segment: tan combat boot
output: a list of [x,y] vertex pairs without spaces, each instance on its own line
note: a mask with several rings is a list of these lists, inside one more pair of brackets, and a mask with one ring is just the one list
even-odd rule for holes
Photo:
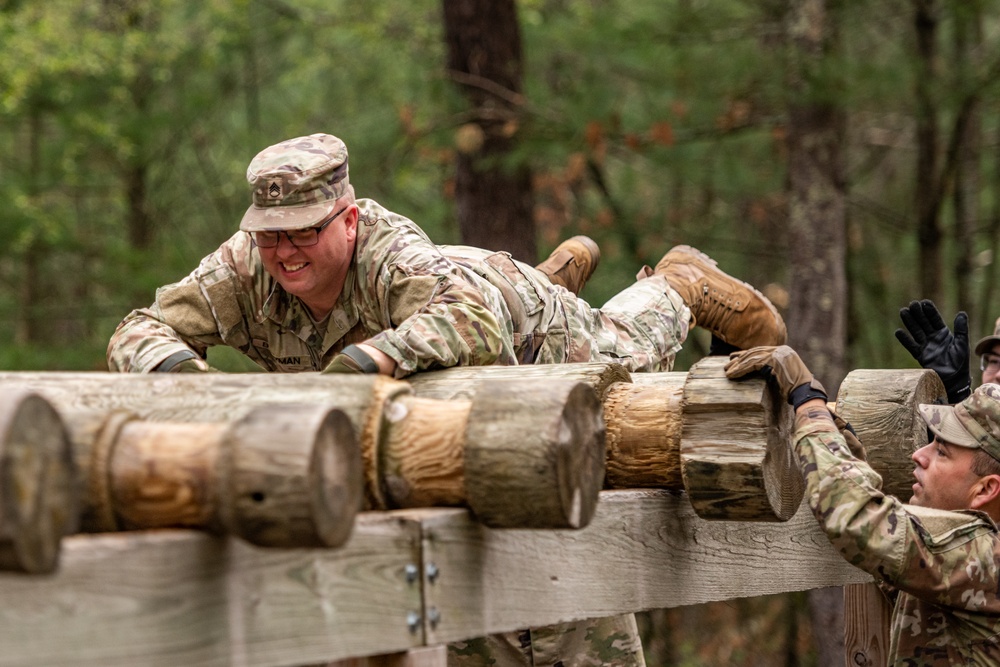
[[587,236],[579,235],[562,242],[550,255],[547,259],[536,267],[540,271],[548,276],[552,283],[561,286],[578,295],[598,266],[600,258],[600,250],[596,243]]
[[708,330],[727,343],[741,349],[765,345],[770,346],[781,345],[786,342],[786,327],[780,315],[768,299],[747,283],[735,279],[718,269],[716,261],[690,246],[677,246],[668,252],[655,267],[654,273],[664,276],[672,288],[678,292],[690,309],[694,323]]

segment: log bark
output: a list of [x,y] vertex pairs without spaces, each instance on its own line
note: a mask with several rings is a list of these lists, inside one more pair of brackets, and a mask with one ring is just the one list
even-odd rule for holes
[[208,423],[157,422],[142,420],[127,411],[96,412],[78,411],[64,413],[80,469],[86,471],[81,518],[82,529],[93,532],[170,527],[190,527],[237,535],[258,546],[293,547],[337,547],[347,540],[362,497],[361,457],[353,427],[344,412],[326,405],[263,405],[230,422]]
[[915,450],[928,442],[927,426],[918,412],[918,405],[923,403],[946,402],[946,391],[936,372],[923,369],[863,369],[853,371],[844,378],[837,399],[837,412],[854,427],[865,449],[869,464],[883,477],[882,490],[905,501],[911,497],[912,491],[914,463],[910,457]]
[[50,573],[57,568],[62,535],[74,532],[77,519],[77,502],[76,473],[67,432],[57,412],[43,397],[28,391],[8,391],[0,405],[0,571],[15,571],[36,574]]
[[804,492],[804,484],[791,450],[790,441],[793,418],[791,407],[779,396],[777,390],[760,376],[733,381],[726,379],[723,367],[728,360],[724,357],[707,357],[694,365],[689,371],[684,388],[681,456],[684,484],[696,513],[704,519],[759,521],[786,521],[799,509]]
[[684,489],[681,466],[682,400],[686,373],[680,372],[635,373],[632,383],[619,382],[611,386],[604,400],[604,414],[607,430],[607,461],[606,484],[607,488],[625,488],[648,487],[680,490]]

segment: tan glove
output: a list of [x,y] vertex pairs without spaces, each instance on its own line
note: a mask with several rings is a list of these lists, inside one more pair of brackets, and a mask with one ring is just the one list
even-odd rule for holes
[[796,352],[789,346],[784,345],[776,347],[766,346],[758,347],[732,353],[724,368],[727,378],[734,379],[759,371],[770,375],[777,384],[781,396],[796,408],[806,401],[815,398],[822,398],[825,403],[827,399],[826,393],[821,384],[817,381]]
[[832,410],[829,411],[832,415],[836,426],[845,440],[850,451],[853,456],[863,461],[867,461],[866,451],[856,433],[850,423],[845,420],[838,414]]
[[187,359],[174,365],[169,371],[172,373],[201,373],[210,372],[211,368],[203,368],[195,359]]

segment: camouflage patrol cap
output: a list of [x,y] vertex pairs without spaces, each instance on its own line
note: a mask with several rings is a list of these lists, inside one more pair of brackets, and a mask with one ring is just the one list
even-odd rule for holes
[[932,432],[945,442],[968,448],[981,448],[994,458],[1000,461],[1000,384],[985,384],[980,387],[968,398],[953,406],[930,404],[919,404],[919,411]]
[[1000,344],[1000,317],[998,317],[995,323],[993,335],[982,338],[977,344],[975,348],[975,355],[981,355],[992,350],[992,349],[996,344]]
[[326,134],[313,134],[283,141],[263,150],[254,157],[247,169],[247,180],[251,184],[253,202],[242,219],[239,229],[246,231],[299,229],[314,226],[332,213],[337,200],[349,190],[347,147],[339,138]]

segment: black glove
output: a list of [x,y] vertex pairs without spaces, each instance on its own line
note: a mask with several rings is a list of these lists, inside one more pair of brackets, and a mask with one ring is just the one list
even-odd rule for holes
[[948,329],[934,303],[927,299],[920,301],[912,301],[909,306],[900,310],[900,317],[907,330],[898,329],[894,332],[897,338],[923,368],[933,370],[939,375],[946,389],[949,403],[954,405],[971,395],[971,378],[969,366],[970,352],[967,315],[964,311],[957,314],[954,321],[954,334]]
[[709,356],[729,356],[734,352],[739,351],[739,348],[724,341],[713,333],[711,337]]

